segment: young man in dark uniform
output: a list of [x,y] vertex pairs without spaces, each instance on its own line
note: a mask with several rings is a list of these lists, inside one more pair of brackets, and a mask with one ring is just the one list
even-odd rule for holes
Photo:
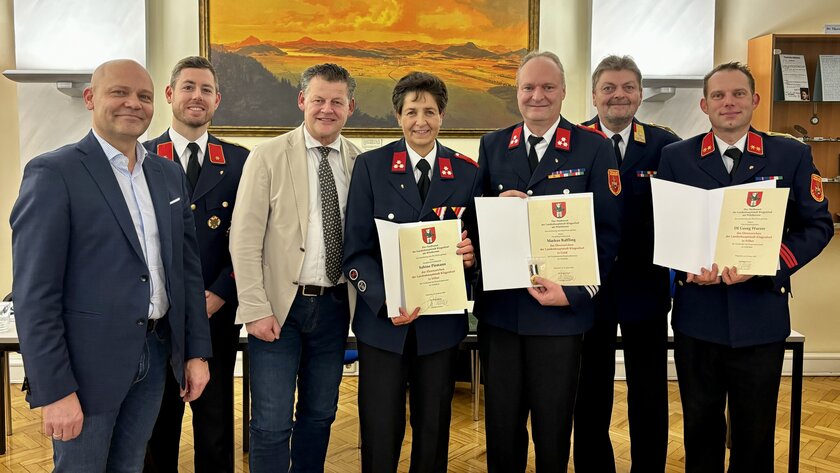
[[[173,117],[171,128],[155,139],[143,144],[148,150],[179,163],[186,172],[199,247],[205,291],[206,311],[211,330],[213,357],[208,360],[211,379],[202,397],[191,403],[195,454],[195,468],[197,472],[233,472],[233,376],[240,326],[233,324],[238,303],[232,263],[228,247],[229,228],[237,190],[248,150],[240,146],[222,141],[207,132],[211,120],[221,98],[214,68],[205,57],[186,57],[177,63],[165,91],[167,102],[172,105]],[[145,472],[177,472],[181,429],[184,404],[174,377],[169,375],[160,413],[147,449]]]
[[710,117],[711,131],[666,147],[663,152],[657,177],[705,189],[712,189],[762,180],[777,180],[777,187],[790,188],[777,272],[772,276],[751,276],[739,274],[736,267],[719,268],[716,263],[697,274],[678,273],[672,318],[675,342],[675,358],[683,410],[687,473],[724,472],[726,429],[725,406],[729,406],[731,429],[730,472],[772,473],[774,469],[774,441],[777,401],[784,354],[784,342],[790,331],[788,299],[791,290],[790,277],[820,253],[833,235],[833,224],[823,192],[821,178],[814,164],[809,147],[792,138],[757,131],[750,126],[752,115],[760,100],[755,91],[754,79],[747,66],[734,62],[719,65],[705,76],[701,109]]

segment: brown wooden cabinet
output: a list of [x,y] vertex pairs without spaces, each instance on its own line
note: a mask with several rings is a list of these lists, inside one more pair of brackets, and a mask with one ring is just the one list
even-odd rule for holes
[[[837,223],[840,210],[840,147],[840,102],[802,101],[773,100],[781,93],[773,90],[777,73],[775,54],[795,54],[804,55],[812,97],[817,63],[821,54],[840,54],[840,35],[784,34],[769,34],[748,40],[748,62],[756,81],[756,90],[761,99],[753,117],[753,125],[758,129],[791,134],[798,137],[803,135],[793,127],[797,125],[806,130],[809,137],[832,139],[835,141],[821,141],[805,140],[811,147],[815,163],[825,181],[824,189],[829,201],[829,208]],[[815,126],[810,120],[815,116],[820,120]]]

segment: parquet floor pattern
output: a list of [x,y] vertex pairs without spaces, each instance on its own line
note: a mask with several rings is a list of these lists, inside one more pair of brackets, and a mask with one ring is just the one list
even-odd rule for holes
[[[805,379],[803,397],[800,471],[804,473],[840,473],[840,378],[818,377]],[[30,411],[17,385],[13,387],[13,435],[8,437],[7,455],[0,456],[0,472],[48,472],[52,469],[50,441],[42,436],[40,410]],[[483,418],[476,422],[472,420],[472,399],[468,383],[459,383],[456,390],[451,431],[449,471],[457,473],[486,472]],[[330,473],[351,473],[359,471],[358,429],[356,399],[356,377],[345,377],[341,385],[339,410],[333,428],[326,469]],[[625,397],[627,385],[623,382],[615,382],[616,399],[611,430],[618,473],[629,473],[630,460]],[[669,384],[670,394],[670,437],[667,473],[684,472],[684,459],[681,409],[676,381]],[[780,394],[776,435],[776,473],[787,472],[789,422],[790,378],[783,378]],[[235,459],[237,472],[248,472],[247,455],[241,452],[241,383],[237,378],[235,415],[236,429]],[[192,428],[186,416],[182,441],[180,471],[192,473]],[[400,472],[408,472],[410,427],[404,443]],[[528,472],[534,473],[532,449],[530,457]],[[574,472],[571,463],[569,471]]]

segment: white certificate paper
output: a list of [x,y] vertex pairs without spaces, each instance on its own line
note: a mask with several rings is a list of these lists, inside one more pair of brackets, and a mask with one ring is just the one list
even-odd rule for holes
[[708,190],[651,177],[654,217],[654,250],[653,263],[662,266],[699,275],[702,268],[710,269],[714,261],[724,196],[728,189],[776,189],[776,180],[768,180]]

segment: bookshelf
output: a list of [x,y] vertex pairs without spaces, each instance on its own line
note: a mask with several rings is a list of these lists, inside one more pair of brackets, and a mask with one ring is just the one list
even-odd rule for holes
[[[773,89],[778,77],[775,54],[804,54],[812,98],[814,94],[815,73],[820,54],[840,54],[840,35],[808,34],[769,34],[748,40],[748,62],[756,81],[756,92],[762,97],[753,117],[753,126],[758,129],[791,134],[802,138],[802,133],[793,127],[797,125],[807,131],[806,143],[811,146],[815,163],[825,181],[824,190],[829,200],[829,207],[835,222],[840,221],[840,129],[840,102],[806,101],[782,101],[780,91]],[[816,116],[820,122],[813,124],[811,120]]]

